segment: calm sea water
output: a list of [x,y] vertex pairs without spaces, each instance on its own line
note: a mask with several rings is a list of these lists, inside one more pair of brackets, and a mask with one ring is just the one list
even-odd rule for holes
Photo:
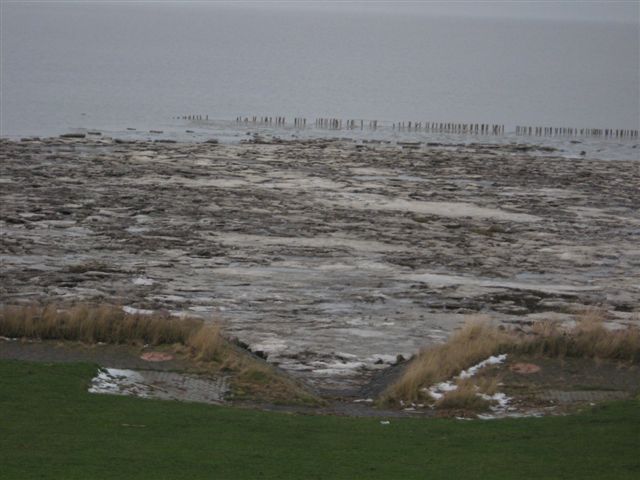
[[6,136],[54,134],[82,127],[120,131],[128,127],[184,131],[184,123],[173,121],[174,116],[192,113],[208,114],[211,119],[232,119],[239,115],[273,115],[378,119],[391,122],[413,120],[499,123],[511,128],[517,124],[640,129],[640,48],[638,24],[435,17],[417,11],[363,9],[235,6],[196,3],[178,4],[2,3],[1,134]]

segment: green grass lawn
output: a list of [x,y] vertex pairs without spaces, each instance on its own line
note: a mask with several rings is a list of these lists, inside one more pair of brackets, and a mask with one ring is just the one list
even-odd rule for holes
[[391,419],[390,425],[380,425],[380,418],[348,418],[279,414],[204,405],[87,394],[87,386],[97,367],[86,364],[39,364],[0,360],[0,479],[176,479],[437,479],[541,479],[640,478],[640,401],[609,404],[577,416],[491,421],[468,421],[421,419]]

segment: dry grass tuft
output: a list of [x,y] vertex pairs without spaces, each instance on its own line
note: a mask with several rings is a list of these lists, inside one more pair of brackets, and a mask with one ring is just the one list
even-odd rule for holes
[[188,338],[186,343],[190,347],[193,357],[200,361],[209,362],[222,360],[222,355],[225,349],[225,343],[221,334],[221,328],[219,324],[202,325],[199,329],[198,329]]
[[458,388],[447,393],[434,404],[435,408],[442,410],[450,410],[479,413],[489,410],[492,401],[485,399],[478,395],[478,388],[471,382],[466,382],[458,384]]
[[104,305],[94,306],[82,304],[66,309],[60,309],[56,305],[38,306],[7,306],[0,308],[0,336],[68,340],[88,343],[135,344],[140,343],[154,345],[180,343],[186,344],[187,340],[198,330],[204,326],[202,320],[191,318],[178,318],[162,313],[155,313],[151,315],[130,314],[115,306]]
[[420,352],[411,362],[398,382],[391,386],[384,394],[384,400],[393,402],[401,400],[411,402],[419,400],[421,396],[421,388],[449,379],[464,369],[479,362],[496,353],[510,341],[509,335],[492,326],[486,319],[473,319],[464,325],[462,329],[452,335],[447,343]]
[[[468,379],[468,381],[472,381],[478,392],[483,394],[490,395],[494,395],[498,390],[499,382],[498,378],[494,377],[480,377],[476,379]],[[460,382],[457,383],[460,385]]]
[[604,326],[604,313],[597,310],[590,310],[578,317],[575,327],[568,330],[562,330],[557,323],[546,321],[536,323],[528,334],[520,334],[513,331],[500,330],[485,320],[473,320],[467,323],[444,344],[422,351],[412,360],[399,380],[385,391],[381,399],[383,403],[416,402],[427,395],[420,390],[436,383],[450,379],[463,370],[493,355],[501,353],[514,353],[538,355],[548,357],[568,357],[604,359],[633,363],[640,363],[640,329],[635,326],[613,331]]
[[561,330],[558,325],[551,322],[544,322],[535,325],[530,335],[518,342],[516,349],[519,353],[525,353],[551,357],[570,357],[608,359],[632,363],[640,363],[640,330],[636,327],[631,327],[615,330],[611,330],[605,327],[603,313],[597,310],[589,310],[578,316],[575,327],[566,331]]

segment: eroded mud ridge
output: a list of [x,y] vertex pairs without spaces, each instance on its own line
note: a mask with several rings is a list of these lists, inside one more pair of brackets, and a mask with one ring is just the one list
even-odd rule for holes
[[0,303],[83,300],[117,302],[131,308],[187,311],[221,319],[230,333],[291,372],[296,372],[323,388],[348,388],[366,381],[369,373],[444,337],[470,313],[483,312],[505,322],[528,322],[548,316],[567,320],[583,306],[602,305],[620,322],[636,321],[640,281],[640,161],[576,160],[534,156],[510,146],[475,145],[453,148],[419,145],[364,144],[325,140],[234,145],[119,142],[108,139],[50,139],[0,142],[2,204],[0,214],[2,253]]

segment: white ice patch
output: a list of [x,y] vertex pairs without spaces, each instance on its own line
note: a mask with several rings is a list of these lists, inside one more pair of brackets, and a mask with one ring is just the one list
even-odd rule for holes
[[489,420],[503,418],[514,418],[537,417],[543,416],[544,412],[541,410],[532,409],[521,411],[510,405],[512,399],[503,393],[496,393],[493,395],[487,395],[481,394],[480,396],[485,399],[495,403],[490,407],[491,413],[482,414],[478,415],[478,418],[484,420]]
[[[496,356],[492,356],[467,369],[462,371],[459,375],[448,381],[439,383],[422,390],[428,393],[436,400],[440,399],[448,392],[456,390],[458,388],[456,381],[460,379],[467,379],[475,376],[478,372],[480,370],[486,366],[503,363],[507,359],[507,354],[503,354]],[[504,394],[495,394],[499,396]]]
[[490,409],[495,412],[502,411],[507,409],[510,402],[511,398],[505,394],[499,392],[492,395],[483,394],[479,394],[479,396],[486,400],[491,401],[496,403]]
[[[201,305],[190,306],[189,309],[191,311],[201,313],[206,313],[212,311],[214,307]],[[223,308],[225,307],[220,307]]]
[[269,338],[264,338],[261,342],[254,344],[250,346],[251,351],[261,351],[265,352],[270,355],[275,354],[281,353],[287,349],[287,345],[286,341],[271,334]]
[[125,229],[128,233],[134,234],[143,233],[149,231],[149,228],[143,227],[142,227],[131,226]]
[[468,369],[462,371],[458,376],[458,378],[463,379],[469,378],[473,376],[481,369],[488,365],[493,365],[502,363],[506,360],[507,356],[506,354],[502,354],[497,356],[491,356],[485,360],[473,366]]
[[356,370],[365,366],[364,362],[335,362],[331,363],[319,361],[310,363],[314,367],[320,367],[312,369],[312,374],[320,376],[343,376],[353,374]]
[[456,390],[458,387],[452,379],[451,381],[443,382],[439,383],[428,388],[427,391],[434,399],[438,400],[444,396],[448,392]]
[[123,306],[122,309],[127,313],[133,315],[137,314],[142,315],[152,315],[155,311],[151,310],[140,309],[128,306]]
[[137,215],[133,218],[139,223],[148,223],[152,221],[152,219],[150,216],[141,214],[139,215]]
[[330,205],[347,206],[355,209],[366,210],[397,211],[410,212],[429,215],[434,215],[451,218],[470,217],[482,219],[491,219],[518,222],[536,222],[541,221],[542,217],[520,212],[512,212],[499,209],[482,207],[474,204],[462,202],[443,202],[408,200],[397,198],[389,198],[383,195],[354,193],[341,193],[323,201]]
[[459,287],[500,288],[535,291],[552,294],[572,294],[583,292],[599,290],[600,287],[580,285],[569,285],[544,283],[534,283],[479,277],[475,277],[434,273],[412,273],[410,274],[404,274],[398,277],[399,279],[425,283],[434,288]]
[[[510,404],[512,398],[501,392],[489,395],[477,392],[478,396],[493,403],[490,407],[491,413],[478,415],[478,418],[485,420],[503,418],[513,418],[537,416],[542,416],[543,412],[537,410],[533,410],[524,412],[518,410]],[[459,375],[448,381],[439,383],[423,390],[431,395],[435,400],[439,400],[448,392],[456,390],[458,387],[456,383],[457,379],[466,379],[475,376],[479,370],[489,365],[493,365],[502,363],[508,358],[506,354],[496,356],[492,356],[481,362],[467,369],[462,371]]]
[[336,354],[335,354],[338,358],[345,359],[356,359],[357,357],[357,355],[349,353],[343,352],[336,352]]
[[173,400],[199,402],[218,404],[224,402],[224,397],[228,389],[225,377],[211,378],[164,371],[144,370],[138,371],[110,368],[100,369],[93,379],[88,390],[91,393],[134,396],[144,398],[152,398],[164,400]]
[[92,393],[124,395],[130,395],[144,397],[148,396],[150,387],[144,384],[144,379],[142,375],[135,371],[129,370],[110,368],[106,368],[99,371],[97,376],[92,379],[91,385],[88,391]]
[[149,286],[154,284],[154,280],[144,277],[137,277],[132,280],[132,283],[135,285],[145,286]]

